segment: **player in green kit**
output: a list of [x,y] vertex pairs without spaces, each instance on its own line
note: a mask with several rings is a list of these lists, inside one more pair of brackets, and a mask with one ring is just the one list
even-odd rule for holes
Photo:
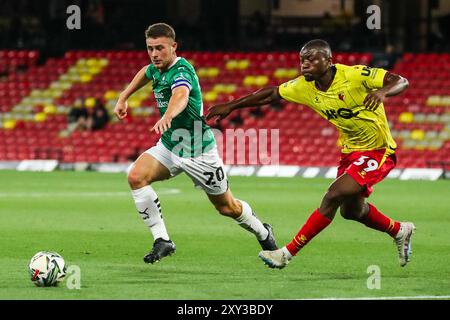
[[157,144],[139,156],[129,171],[128,180],[136,207],[154,237],[153,249],[143,258],[146,263],[153,263],[175,252],[175,244],[170,240],[161,213],[161,205],[157,195],[150,184],[170,178],[184,171],[192,179],[195,185],[201,187],[219,213],[232,218],[241,226],[256,236],[263,250],[273,250],[277,249],[271,226],[262,222],[256,217],[248,203],[234,198],[229,188],[226,174],[223,168],[223,163],[219,156],[213,133],[203,119],[203,107],[202,96],[198,78],[192,65],[185,59],[176,55],[177,44],[175,40],[175,32],[171,26],[159,22],[150,26],[145,32],[147,49],[152,64],[142,68],[135,76],[125,90],[121,93],[114,111],[120,121],[127,116],[127,99],[136,91],[151,81],[161,119],[150,129],[162,135]]

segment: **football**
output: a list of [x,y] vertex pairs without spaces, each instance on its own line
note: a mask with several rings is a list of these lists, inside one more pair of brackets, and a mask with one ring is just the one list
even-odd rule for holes
[[65,262],[62,256],[55,252],[45,251],[40,251],[32,257],[28,267],[31,280],[35,285],[39,287],[43,287],[56,286],[59,282],[63,280],[66,270]]

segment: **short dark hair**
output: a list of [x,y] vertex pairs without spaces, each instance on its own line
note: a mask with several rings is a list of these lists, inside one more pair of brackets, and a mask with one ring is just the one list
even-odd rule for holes
[[152,38],[165,37],[170,38],[174,40],[176,35],[174,29],[169,25],[165,23],[156,23],[151,25],[150,25],[145,32],[146,39],[147,38]]
[[325,41],[321,39],[315,39],[306,43],[301,49],[301,51],[314,49],[318,51],[318,52],[322,52],[329,59],[332,55],[330,45]]

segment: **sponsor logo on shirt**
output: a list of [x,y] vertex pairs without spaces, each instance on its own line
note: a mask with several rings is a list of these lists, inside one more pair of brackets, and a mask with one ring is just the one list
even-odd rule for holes
[[337,119],[339,117],[345,119],[351,119],[352,117],[356,117],[359,113],[359,111],[355,112],[354,113],[351,109],[343,108],[339,108],[338,110],[330,109],[322,111],[322,112],[327,118],[327,120]]

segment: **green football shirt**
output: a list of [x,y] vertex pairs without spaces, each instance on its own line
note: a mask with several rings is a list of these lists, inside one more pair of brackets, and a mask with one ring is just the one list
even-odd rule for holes
[[203,118],[203,106],[202,95],[199,80],[192,65],[185,58],[177,57],[173,64],[167,69],[161,71],[152,64],[149,65],[146,71],[146,77],[152,81],[154,95],[161,117],[166,113],[173,89],[179,86],[186,86],[190,91],[187,107],[178,115],[172,120],[171,127],[161,135],[161,141],[165,147],[177,155],[183,157],[196,157],[209,150],[215,145],[215,141],[214,136],[210,128],[205,122]]

